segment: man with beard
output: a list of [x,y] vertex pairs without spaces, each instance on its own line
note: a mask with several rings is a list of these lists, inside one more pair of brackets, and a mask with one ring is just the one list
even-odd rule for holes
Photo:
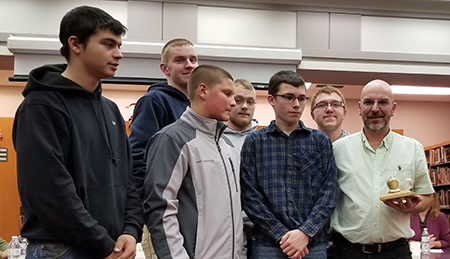
[[252,84],[246,80],[242,79],[237,79],[234,81],[235,87],[235,96],[236,106],[231,110],[230,117],[229,121],[227,122],[228,128],[226,128],[224,133],[232,142],[236,148],[240,151],[246,136],[246,135],[254,130],[256,130],[259,124],[258,120],[253,118],[254,113],[256,106],[256,92]]
[[[433,189],[428,173],[426,160],[423,147],[418,141],[398,134],[391,131],[389,123],[397,107],[390,85],[383,80],[375,80],[368,83],[362,90],[359,105],[359,112],[364,124],[363,129],[359,132],[338,140],[333,144],[335,158],[338,169],[338,183],[339,187],[338,204],[331,220],[331,226],[336,232],[333,238],[333,243],[337,246],[336,258],[368,258],[368,253],[377,258],[411,258],[408,241],[414,234],[410,226],[410,214],[419,212],[429,207],[432,200]],[[383,201],[378,200],[380,196],[388,193],[389,188],[386,184],[391,175],[399,181],[399,188],[405,190],[411,189],[420,195]]]
[[316,122],[318,129],[326,134],[330,139],[333,142],[338,139],[349,135],[349,133],[342,128],[342,124],[345,118],[346,112],[346,104],[345,99],[342,93],[336,88],[332,86],[325,86],[316,91],[311,98],[311,115],[312,119]]
[[[253,118],[254,113],[256,106],[256,92],[252,84],[248,81],[244,79],[237,79],[234,81],[235,89],[235,97],[236,106],[231,109],[229,122],[227,122],[228,126],[224,132],[225,136],[229,138],[238,151],[240,152],[244,141],[247,134],[257,129],[259,124],[258,120]],[[247,240],[246,244],[247,252],[247,258],[251,258],[251,235],[253,224],[245,213],[243,211],[244,229]]]

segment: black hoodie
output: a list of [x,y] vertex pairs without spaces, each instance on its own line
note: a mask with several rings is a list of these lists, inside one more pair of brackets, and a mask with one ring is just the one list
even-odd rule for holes
[[141,234],[143,215],[141,204],[132,180],[132,161],[123,118],[115,104],[101,95],[101,83],[93,94],[61,75],[67,65],[49,65],[35,69],[30,73],[29,80],[23,92],[25,98],[16,112],[13,130],[13,140],[17,156],[17,164],[18,184],[24,217],[21,235],[32,241],[64,243],[85,250],[98,257],[106,257],[112,252],[118,237],[123,234],[129,234],[138,239]]

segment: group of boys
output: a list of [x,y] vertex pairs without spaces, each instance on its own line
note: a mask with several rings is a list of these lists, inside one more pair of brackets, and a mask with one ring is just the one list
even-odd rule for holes
[[[428,177],[423,147],[415,140],[393,133],[388,125],[397,105],[389,85],[381,80],[373,80],[365,86],[361,94],[359,109],[364,125],[360,132],[350,135],[341,128],[346,112],[345,98],[334,87],[324,87],[314,94],[311,101],[311,116],[317,122],[318,130],[306,127],[300,119],[308,99],[304,79],[294,71],[278,71],[269,80],[267,100],[274,110],[275,118],[267,127],[257,130],[258,121],[253,119],[256,102],[256,92],[247,80],[235,79],[224,69],[210,65],[199,65],[194,45],[186,39],[173,39],[163,47],[160,69],[166,75],[167,83],[153,85],[136,103],[129,139],[126,134],[123,119],[116,105],[101,95],[101,79],[114,76],[122,56],[120,47],[126,27],[99,8],[83,6],[69,11],[62,20],[60,30],[61,51],[68,65],[48,65],[32,70],[23,94],[25,98],[16,113],[13,136],[17,156],[19,192],[25,217],[20,234],[29,239],[26,258],[135,258],[136,244],[140,238],[147,258],[184,258],[246,258],[246,250],[251,249],[251,258],[327,258],[327,242],[330,238],[330,218],[336,258],[366,258],[367,252],[383,258],[411,258],[406,240],[412,235],[409,225],[409,214],[428,207],[433,190]],[[390,174],[409,184],[419,196],[381,202],[377,198],[389,190],[385,183]],[[253,224],[251,234],[244,236],[244,220],[247,216]]]

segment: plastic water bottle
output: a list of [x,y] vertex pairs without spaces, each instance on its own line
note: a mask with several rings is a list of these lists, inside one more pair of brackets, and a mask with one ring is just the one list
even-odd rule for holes
[[20,246],[19,239],[17,236],[13,236],[11,241],[10,242],[8,246],[8,258],[11,259],[20,258],[21,250]]
[[421,252],[423,255],[427,255],[430,254],[430,237],[427,228],[424,228],[422,233],[421,236]]
[[28,245],[27,240],[27,238],[21,237],[19,237],[20,254],[19,259],[25,259],[26,255],[27,245]]

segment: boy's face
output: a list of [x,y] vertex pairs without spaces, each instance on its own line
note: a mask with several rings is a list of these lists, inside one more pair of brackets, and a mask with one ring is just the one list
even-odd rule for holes
[[167,77],[170,85],[179,88],[186,89],[192,70],[198,66],[198,59],[197,54],[193,46],[189,45],[184,45],[180,46],[174,46],[169,49],[168,55],[167,64],[163,63],[161,65],[161,70]]
[[[271,95],[267,96],[269,104],[273,107],[275,114],[276,120],[285,125],[298,125],[299,121],[305,107],[306,102],[301,102],[297,99],[292,102],[287,101],[281,96],[276,96]],[[275,95],[281,95],[290,96],[298,98],[302,96],[306,97],[306,89],[304,85],[297,87],[286,83],[282,83],[279,87],[279,92]]]
[[89,37],[84,48],[81,48],[80,59],[88,74],[92,75],[94,78],[101,79],[114,76],[119,64],[119,60],[123,58],[120,48],[122,42],[122,38],[120,35],[116,35],[109,30],[98,29],[94,34]]
[[[342,105],[342,99],[337,93],[333,92],[334,93],[321,93],[317,96],[315,101],[315,105],[320,104],[326,104],[326,107],[321,107],[324,105],[319,105],[320,107],[315,108],[311,113],[312,118],[317,124],[319,128],[323,129],[334,130],[341,126],[346,114],[346,109]],[[332,104],[340,104],[335,109]]]
[[230,114],[230,119],[228,124],[236,130],[243,130],[250,126],[252,121],[255,109],[256,99],[256,91],[247,89],[239,85],[235,85],[235,94],[234,98],[236,102],[236,106],[232,110]]
[[230,117],[230,113],[232,109],[236,104],[234,97],[234,82],[230,79],[226,78],[220,83],[210,88],[208,88],[208,92],[207,96],[205,100],[206,104],[206,109],[208,112],[208,118],[215,119],[219,121],[228,121]]

